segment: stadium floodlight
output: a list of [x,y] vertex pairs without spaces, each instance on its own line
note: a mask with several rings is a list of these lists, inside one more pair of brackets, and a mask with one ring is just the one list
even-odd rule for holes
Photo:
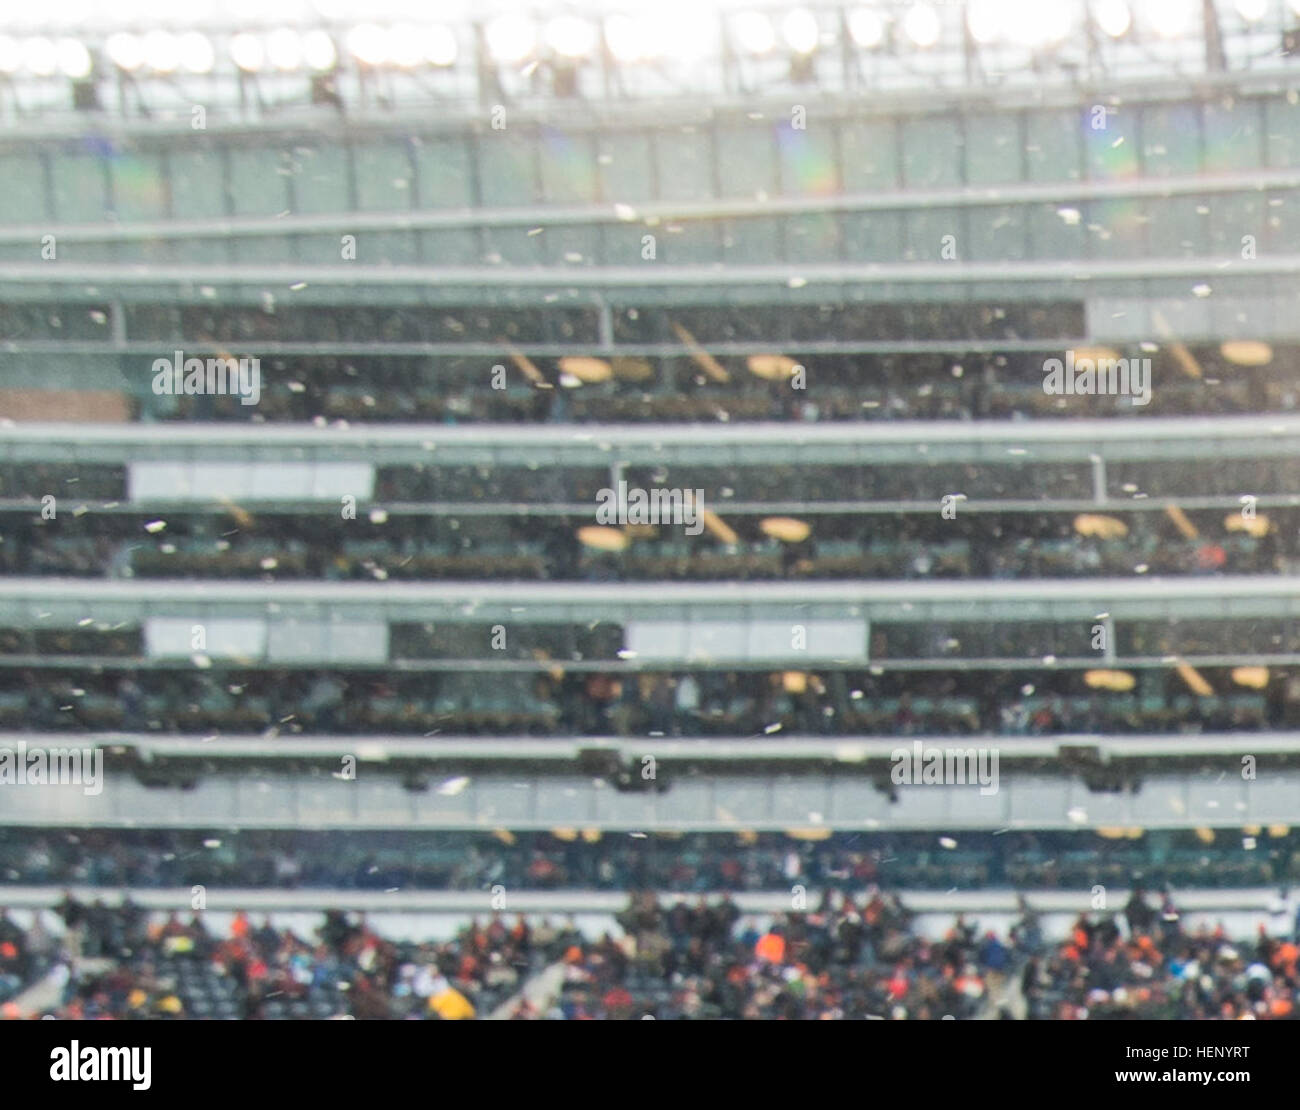
[[58,69],[58,51],[53,41],[43,37],[35,37],[23,41],[22,52],[23,66],[26,71],[36,76],[52,76]]
[[564,57],[576,59],[588,57],[595,49],[598,37],[596,27],[588,21],[572,15],[565,15],[552,20],[545,29],[545,39],[547,44],[555,53]]
[[1069,35],[1073,18],[1071,7],[1066,0],[971,0],[967,8],[967,27],[973,39],[982,46],[1002,41],[1033,49],[1037,49],[1057,44]]
[[755,56],[760,56],[769,52],[776,46],[776,35],[770,19],[764,14],[755,12],[746,12],[738,15],[734,20],[733,27],[737,43],[745,53]]
[[521,62],[532,53],[536,45],[535,29],[530,21],[517,15],[503,15],[489,23],[485,31],[489,51],[496,61],[508,64]]
[[139,69],[144,63],[145,57],[143,41],[136,35],[124,32],[117,32],[108,37],[105,48],[109,59],[120,69],[129,72]]
[[178,39],[177,50],[181,69],[190,74],[203,74],[211,71],[215,63],[215,51],[211,42],[206,35],[196,31],[182,33]]
[[717,11],[708,10],[690,0],[679,0],[679,2],[659,6],[647,13],[640,25],[645,44],[642,49],[649,56],[667,58],[686,63],[696,62],[708,57],[717,47]]
[[1113,38],[1119,38],[1126,34],[1132,25],[1132,15],[1126,0],[1098,0],[1092,11],[1095,19],[1102,32]]
[[65,38],[56,43],[58,71],[66,77],[73,79],[83,79],[89,75],[93,68],[93,61],[90,52],[84,43],[76,39]]
[[396,25],[389,30],[389,56],[391,63],[399,68],[408,69],[416,68],[424,63],[424,47],[418,29],[405,25]]
[[337,61],[337,50],[333,40],[327,32],[318,29],[307,32],[303,39],[303,59],[313,71],[326,72],[333,68]]
[[[267,21],[283,25],[298,25],[309,15],[309,5],[303,0],[254,0],[259,9],[259,17]],[[187,6],[191,0],[186,0]]]
[[903,29],[908,38],[917,46],[924,49],[934,46],[941,36],[942,26],[940,18],[936,10],[927,3],[910,6],[903,20]]
[[92,13],[92,0],[48,0],[43,6],[49,14],[48,21],[67,27],[79,26],[89,19]]
[[848,29],[853,40],[860,48],[871,49],[880,45],[884,38],[884,22],[875,10],[868,8],[856,8],[848,15]]
[[644,51],[645,43],[638,20],[624,14],[613,14],[605,21],[604,28],[605,43],[610,53],[616,61],[626,64],[635,63],[648,56]]
[[290,72],[301,68],[303,61],[303,52],[301,39],[296,31],[282,27],[272,31],[266,38],[266,58],[271,67],[282,72]]
[[458,46],[455,34],[450,27],[440,25],[427,27],[421,37],[425,60],[436,66],[445,67],[453,65],[458,57]]
[[263,67],[265,60],[265,51],[262,41],[258,36],[248,33],[241,33],[234,36],[231,40],[229,48],[231,59],[242,72],[256,73]]
[[1268,0],[1235,0],[1234,7],[1243,20],[1249,23],[1258,22],[1264,18],[1267,13],[1269,5]]
[[1069,36],[1073,19],[1072,6],[1067,0],[1007,0],[1004,12],[1009,37],[1018,44],[1033,48],[1040,48],[1057,44]]
[[805,55],[812,54],[817,48],[821,36],[815,16],[807,9],[797,8],[787,14],[781,25],[782,35],[787,44],[796,54]]
[[0,37],[0,73],[11,74],[17,71],[21,64],[22,58],[22,50],[18,41],[10,37]]
[[389,57],[389,38],[385,29],[375,24],[361,24],[351,29],[347,36],[347,47],[352,56],[362,63],[369,66],[380,66],[386,63]]
[[174,72],[180,64],[179,38],[170,32],[162,30],[154,30],[147,33],[144,37],[143,45],[146,64],[153,71],[165,74]]
[[975,42],[982,45],[988,45],[997,41],[1003,32],[1004,23],[1002,9],[1002,0],[970,0],[966,14],[967,28]]
[[1162,37],[1171,38],[1186,36],[1195,30],[1198,12],[1198,5],[1195,0],[1151,0],[1146,9],[1146,15],[1153,30]]

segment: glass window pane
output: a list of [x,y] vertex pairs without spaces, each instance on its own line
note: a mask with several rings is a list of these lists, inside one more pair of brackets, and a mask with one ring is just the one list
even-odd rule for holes
[[114,209],[119,219],[126,221],[163,219],[168,215],[168,191],[163,169],[163,158],[159,153],[130,153],[111,162]]
[[1177,104],[1165,106],[1147,106],[1141,111],[1144,172],[1152,176],[1189,175],[1198,172],[1201,160],[1200,113],[1198,105]]
[[353,158],[356,168],[357,209],[364,211],[399,211],[414,207],[415,193],[410,146],[406,142],[389,142],[360,144],[353,148]]
[[966,135],[965,149],[966,161],[966,182],[971,185],[984,185],[1005,183],[1022,180],[1022,148],[1020,118],[1015,115],[970,116],[965,119]]
[[310,147],[299,146],[292,150],[289,162],[294,200],[294,212],[299,213],[349,212],[354,209],[351,192],[351,168],[347,149],[337,144],[323,144]]
[[1032,111],[1025,117],[1026,161],[1029,181],[1056,181],[1079,180],[1082,175],[1081,165],[1080,134],[1087,125],[1087,118],[1078,113],[1069,111],[1040,112]]
[[176,151],[167,154],[172,192],[172,213],[176,219],[199,219],[219,217],[227,214],[225,190],[225,154],[222,150],[197,149]]
[[651,142],[648,133],[631,132],[600,135],[596,138],[603,199],[612,203],[627,203],[646,200],[655,196],[655,178],[651,153]]
[[1204,172],[1245,172],[1262,166],[1263,113],[1259,99],[1204,104],[1202,112],[1204,136],[1203,166]]
[[742,128],[721,128],[717,135],[718,162],[721,196],[754,198],[759,192],[771,195],[777,192],[777,165],[772,131],[768,125],[753,124]]
[[545,126],[540,132],[542,179],[544,198],[549,203],[593,203],[597,198],[596,156],[590,135],[583,132],[567,132]]
[[1213,206],[1207,197],[1179,197],[1163,198],[1160,203],[1149,206],[1148,236],[1152,254],[1157,257],[1188,257],[1206,251],[1206,220]]
[[898,262],[902,254],[901,240],[904,224],[895,213],[866,213],[862,214],[846,214],[843,218],[845,237],[845,256],[847,260],[858,262]]
[[1024,206],[975,207],[967,211],[967,226],[970,243],[968,249],[958,249],[958,257],[978,261],[1020,261],[1028,257],[1025,229],[1026,210]]
[[230,191],[233,213],[237,215],[250,215],[273,217],[289,209],[285,161],[281,150],[270,148],[230,150]]
[[61,222],[103,221],[108,215],[107,162],[96,155],[69,153],[61,153],[52,160],[55,218]]
[[782,192],[787,195],[810,196],[834,195],[840,191],[839,171],[836,160],[834,134],[831,128],[822,126],[813,130],[795,129],[786,122],[777,128],[776,136],[780,162]]
[[1148,256],[1145,220],[1145,202],[1127,199],[1091,201],[1088,206],[1088,240],[1090,257],[1098,259],[1133,259]]
[[902,124],[903,148],[903,179],[907,186],[925,188],[961,185],[962,165],[962,136],[959,124],[954,120],[943,118],[909,119]]
[[47,192],[41,159],[33,155],[7,154],[0,156],[0,194],[5,197],[2,223],[16,225],[41,222],[50,218],[46,203]]
[[660,196],[665,200],[703,200],[715,197],[713,178],[710,136],[705,132],[694,127],[656,133],[656,142],[658,155]]
[[893,122],[853,121],[841,125],[840,137],[845,191],[850,192],[870,192],[896,189],[900,187],[896,126]]
[[1101,117],[1089,117],[1085,114],[1084,138],[1089,176],[1094,179],[1105,180],[1137,176],[1139,171],[1137,136],[1137,112],[1133,109],[1119,111],[1108,110],[1104,118],[1104,126],[1095,128],[1091,124]]
[[1265,112],[1267,162],[1270,167],[1291,167],[1300,165],[1300,100],[1295,105],[1284,99],[1266,101]]
[[419,206],[425,208],[462,207],[473,203],[473,176],[468,147],[462,139],[422,139],[414,142],[414,157],[419,187]]

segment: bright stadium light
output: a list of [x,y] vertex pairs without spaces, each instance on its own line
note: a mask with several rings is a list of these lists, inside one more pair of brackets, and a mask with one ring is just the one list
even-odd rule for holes
[[1261,21],[1267,13],[1269,5],[1268,0],[1235,0],[1234,7],[1243,20],[1250,23]]
[[313,71],[324,72],[333,68],[337,60],[337,51],[333,40],[327,32],[320,30],[311,30],[303,37],[303,56],[306,63]]
[[1300,0],[1290,0],[1288,5],[1293,14],[1300,16]]
[[583,58],[588,56],[594,51],[598,37],[596,27],[588,21],[571,15],[557,17],[547,25],[545,32],[546,43],[555,53],[568,58]]
[[644,51],[645,43],[641,33],[640,23],[630,16],[622,14],[613,14],[605,21],[604,28],[605,43],[614,59],[618,62],[628,64],[637,62],[648,56]]
[[24,41],[22,53],[24,68],[35,76],[52,76],[58,68],[58,53],[55,44],[47,38],[35,37]]
[[17,71],[21,64],[22,56],[22,50],[20,45],[14,38],[7,37],[0,37],[0,73],[11,74]]
[[973,39],[981,45],[988,45],[998,40],[1003,32],[1004,22],[1002,6],[1003,0],[970,0],[967,9],[967,27]]
[[83,79],[91,73],[93,66],[91,54],[85,44],[76,39],[64,38],[57,43],[57,52],[58,70],[66,77],[73,79]]
[[776,46],[776,33],[769,18],[765,14],[754,12],[746,12],[737,16],[733,25],[737,43],[744,52],[758,57],[769,52]]
[[423,64],[424,60],[423,44],[417,29],[409,26],[397,25],[389,31],[389,58],[395,66],[405,69],[415,68]]
[[934,46],[939,40],[942,28],[940,17],[934,8],[927,4],[919,4],[909,7],[903,21],[903,29],[908,38],[919,48],[928,48]]
[[89,19],[92,13],[93,4],[92,0],[48,0],[43,6],[48,13],[50,21],[65,27],[77,26]]
[[178,67],[180,62],[178,37],[169,31],[155,30],[147,33],[144,38],[144,52],[146,63],[151,70],[160,73],[173,73]]
[[1146,9],[1146,14],[1153,30],[1160,36],[1170,38],[1184,36],[1195,30],[1198,12],[1198,6],[1194,0],[1151,0]]
[[387,32],[376,24],[363,24],[355,27],[347,34],[347,48],[354,58],[368,66],[379,66],[385,64],[388,60],[389,41]]
[[291,72],[302,67],[303,57],[302,43],[297,32],[288,28],[277,28],[266,37],[266,58],[271,67],[282,72]]
[[458,46],[455,34],[449,27],[437,25],[426,28],[422,36],[424,59],[435,66],[447,67],[454,64],[458,56]]
[[182,33],[178,39],[177,50],[181,69],[190,74],[201,74],[211,72],[215,63],[215,51],[211,42],[204,34],[194,31]]
[[496,61],[508,64],[518,63],[526,58],[534,50],[536,43],[534,28],[530,21],[522,17],[514,15],[504,15],[496,19],[486,27],[486,37],[489,50]]
[[815,15],[806,9],[795,9],[787,14],[782,22],[781,31],[786,43],[795,53],[805,55],[812,54],[818,46],[820,34]]
[[708,57],[717,47],[718,22],[715,11],[708,10],[691,0],[676,0],[676,2],[659,5],[645,16],[641,26],[644,42],[642,49],[645,55],[670,59],[686,63],[695,62]]
[[111,61],[119,68],[128,72],[135,71],[143,65],[145,57],[143,41],[137,36],[129,33],[120,32],[109,36],[106,42],[106,52]]
[[1097,0],[1093,12],[1098,25],[1104,33],[1113,38],[1119,38],[1128,32],[1132,23],[1132,16],[1126,0]]
[[1008,34],[1013,41],[1021,45],[1036,48],[1052,45],[1064,40],[1070,34],[1072,21],[1071,7],[1062,0],[1008,0],[1003,10]]
[[884,38],[884,23],[879,14],[870,8],[858,8],[849,13],[848,24],[850,36],[859,47],[870,49],[880,45]]
[[258,36],[248,33],[241,33],[234,36],[231,40],[229,48],[231,59],[240,70],[246,72],[257,72],[263,67],[265,60],[265,51],[262,41]]

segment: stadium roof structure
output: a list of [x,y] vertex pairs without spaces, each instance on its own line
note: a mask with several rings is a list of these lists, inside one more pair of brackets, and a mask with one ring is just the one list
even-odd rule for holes
[[252,456],[266,462],[348,460],[387,465],[466,466],[566,466],[651,465],[666,461],[704,465],[768,466],[775,464],[890,465],[942,461],[995,463],[1025,460],[1072,462],[1175,459],[1289,457],[1300,454],[1300,416],[1273,415],[1143,418],[1140,423],[1118,419],[1003,421],[938,421],[613,425],[442,425],[358,424],[318,426],[257,423],[67,425],[29,422],[0,425],[0,462],[69,462],[85,464],[125,464],[136,461],[211,462]]
[[14,10],[0,26],[0,72],[9,78],[0,111],[17,118],[104,112],[127,118],[189,113],[190,104],[206,104],[214,114],[253,120],[312,110],[340,114],[418,108],[462,114],[521,104],[581,104],[594,99],[651,104],[701,97],[742,103],[764,97],[862,96],[941,89],[948,95],[1093,85],[1175,78],[1211,81],[1225,76],[1286,74],[1293,9],[1246,0],[964,0],[958,3],[898,0],[817,0],[796,4],[728,0],[516,5],[507,1],[440,5],[435,16],[395,3],[281,0],[273,4],[220,3],[197,8],[60,0],[29,11]]

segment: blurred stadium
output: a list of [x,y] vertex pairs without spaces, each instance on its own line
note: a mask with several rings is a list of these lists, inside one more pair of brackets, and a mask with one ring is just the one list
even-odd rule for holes
[[[5,1016],[157,1018],[1293,1018],[1299,996],[1300,738],[1300,4],[1293,0],[1125,0],[454,4],[209,0],[182,5],[52,0],[0,16],[0,996]],[[1148,365],[1147,390],[1049,392],[1052,360]],[[936,748],[969,754],[978,782],[909,775]],[[637,491],[676,496],[676,517],[637,518]]]

